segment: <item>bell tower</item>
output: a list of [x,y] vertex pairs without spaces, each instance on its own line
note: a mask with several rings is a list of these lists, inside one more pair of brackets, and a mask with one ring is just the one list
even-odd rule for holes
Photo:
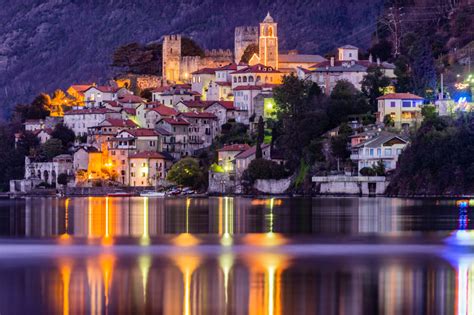
[[263,21],[260,25],[259,48],[259,54],[260,62],[266,66],[274,67],[273,68],[278,70],[278,38],[277,25],[268,12],[267,15]]

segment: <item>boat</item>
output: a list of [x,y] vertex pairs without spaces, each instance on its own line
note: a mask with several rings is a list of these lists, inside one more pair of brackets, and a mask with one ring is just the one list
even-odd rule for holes
[[117,192],[112,192],[107,194],[108,197],[129,197],[136,196],[136,194],[134,193],[122,191],[115,191]]
[[145,197],[165,197],[165,192],[149,191],[144,191],[140,193],[140,196]]

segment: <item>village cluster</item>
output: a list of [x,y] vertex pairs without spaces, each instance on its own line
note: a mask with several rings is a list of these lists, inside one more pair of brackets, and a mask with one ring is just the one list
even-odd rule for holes
[[[56,124],[62,123],[73,131],[79,140],[73,152],[55,157],[52,161],[40,162],[26,157],[25,180],[12,182],[13,189],[26,191],[42,182],[57,184],[59,174],[67,174],[74,178],[74,185],[89,185],[96,180],[107,177],[124,186],[158,186],[165,181],[167,173],[171,166],[184,157],[197,156],[211,145],[227,122],[237,122],[247,125],[251,131],[255,131],[260,117],[265,120],[273,116],[275,105],[272,90],[280,84],[285,75],[293,74],[302,79],[315,81],[328,95],[339,80],[347,80],[360,90],[362,80],[370,66],[378,66],[388,78],[394,78],[394,65],[370,57],[366,60],[359,59],[359,48],[349,45],[340,47],[336,58],[327,59],[319,55],[304,55],[294,51],[283,53],[279,52],[277,24],[269,13],[258,27],[236,27],[234,54],[221,50],[209,52],[203,57],[181,57],[181,35],[166,35],[163,41],[163,83],[153,89],[151,101],[133,94],[127,86],[116,82],[107,86],[92,84],[74,84],[66,92],[76,100],[75,107],[60,116],[48,117],[43,120],[30,120],[25,122],[25,130],[35,133],[42,143],[50,139],[52,130]],[[379,127],[386,115],[390,115],[397,129],[421,122],[422,97],[407,93],[389,93],[378,99],[377,124],[351,136],[352,159],[358,166],[359,170],[383,160],[386,170],[394,169],[399,155],[408,142],[403,137],[383,131]],[[230,144],[218,149],[218,163],[222,170],[221,174],[210,174],[210,190],[220,192],[232,190],[237,184],[243,172],[256,155],[256,148],[245,144]],[[272,152],[269,145],[262,145],[263,158],[283,163],[285,158]],[[251,57],[248,63],[239,62],[245,50],[251,44],[258,45],[258,52]]]

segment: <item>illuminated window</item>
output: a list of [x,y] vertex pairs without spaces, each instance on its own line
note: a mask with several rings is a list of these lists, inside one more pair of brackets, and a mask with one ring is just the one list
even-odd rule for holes
[[393,101],[390,103],[391,107],[395,107],[396,105],[396,103],[397,102]]
[[411,107],[412,102],[410,101],[403,101],[402,103],[402,107]]

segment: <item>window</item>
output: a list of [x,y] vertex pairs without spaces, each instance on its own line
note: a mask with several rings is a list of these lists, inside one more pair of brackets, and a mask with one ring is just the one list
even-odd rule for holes
[[373,156],[374,156],[374,149],[370,149],[370,152],[369,150],[370,154],[368,155]]
[[395,107],[396,106],[396,102],[395,101],[391,101],[390,105],[391,107]]
[[131,163],[130,165],[132,168],[135,167],[134,163]]
[[133,172],[131,172],[130,175],[131,177],[135,177],[135,173]]
[[391,156],[392,154],[392,149],[390,148],[386,148],[384,151],[384,155],[387,156]]
[[145,178],[146,177],[146,173],[144,172],[142,172],[142,177]]
[[396,149],[396,154],[399,155],[401,154],[402,150],[403,149]]
[[402,103],[402,107],[411,107],[411,103],[413,102],[410,101],[403,101]]
[[381,156],[382,152],[381,148],[378,148],[377,151],[377,156]]
[[114,156],[116,155],[116,152],[115,151],[111,151],[111,155]]
[[122,162],[122,165],[125,165],[125,160],[120,161]]
[[146,167],[146,163],[144,163],[146,162],[142,163],[142,167]]

